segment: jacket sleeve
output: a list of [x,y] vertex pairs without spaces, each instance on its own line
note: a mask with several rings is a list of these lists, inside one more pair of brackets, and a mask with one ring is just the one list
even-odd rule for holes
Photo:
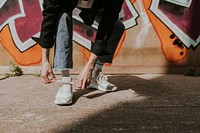
[[55,41],[55,37],[57,32],[57,26],[60,18],[63,12],[67,12],[71,11],[74,7],[75,6],[72,0],[44,0],[43,7],[44,8],[42,13],[43,17],[43,21],[42,21],[40,37],[38,38],[32,37],[32,39],[38,43],[39,43],[40,46],[44,48],[49,48],[53,47]]

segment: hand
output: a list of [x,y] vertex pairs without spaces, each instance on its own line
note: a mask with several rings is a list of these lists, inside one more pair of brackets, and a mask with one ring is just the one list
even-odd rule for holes
[[42,73],[41,71],[42,82],[45,84],[51,83],[55,81],[56,79],[51,66],[49,62],[48,61],[44,61],[43,63],[42,61]]
[[90,83],[91,77],[92,75],[93,65],[91,65],[88,63],[87,63],[81,72],[78,77],[78,82],[77,80],[78,84],[78,87],[81,89],[83,89],[87,87]]
[[92,71],[96,62],[98,58],[98,56],[93,53],[91,53],[89,60],[81,72],[78,77],[78,87],[82,89],[86,88],[90,83],[90,82],[92,75]]

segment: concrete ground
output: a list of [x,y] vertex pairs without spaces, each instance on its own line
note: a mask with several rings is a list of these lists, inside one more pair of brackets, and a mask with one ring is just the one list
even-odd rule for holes
[[[114,133],[118,132],[129,133],[153,133],[157,132],[162,133],[200,133],[200,77],[190,77],[182,75],[170,75],[147,74],[143,75],[115,75],[109,76],[109,80],[118,86],[119,90],[111,93],[104,93],[98,90],[91,89],[79,90],[74,84],[74,103],[70,106],[58,106],[53,103],[56,92],[61,84],[59,83],[54,83],[46,85],[41,83],[40,78],[30,75],[26,75],[18,77],[13,77],[0,80],[0,133],[80,133],[96,133],[100,132],[105,133]],[[73,81],[76,82],[77,75],[73,75]],[[59,75],[56,76],[60,79]]]

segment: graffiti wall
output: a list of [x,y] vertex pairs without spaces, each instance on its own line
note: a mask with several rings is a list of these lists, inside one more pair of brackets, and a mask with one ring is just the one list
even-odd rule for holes
[[[122,36],[119,43],[113,60],[113,64],[107,64],[109,72],[116,72],[118,71],[127,73],[154,72],[175,72],[177,67],[185,67],[192,66],[199,67],[200,63],[199,59],[200,55],[200,51],[198,46],[200,42],[200,18],[198,13],[200,10],[200,0],[125,0],[120,16],[121,19],[125,26],[126,30]],[[41,47],[32,40],[31,37],[40,35],[40,27],[42,19],[41,11],[42,11],[42,0],[0,0],[0,66],[8,66],[10,61],[11,61],[20,66],[41,66]],[[95,37],[98,24],[94,23],[91,27],[85,26],[79,16],[78,17],[79,10],[75,8],[73,15],[73,27],[74,33],[73,37],[74,43],[74,51],[73,53],[74,67],[82,68],[89,57],[91,44]],[[53,57],[53,48],[51,54]]]

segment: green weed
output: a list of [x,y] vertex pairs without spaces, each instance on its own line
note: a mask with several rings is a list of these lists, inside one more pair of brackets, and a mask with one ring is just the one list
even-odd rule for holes
[[6,73],[5,76],[7,77],[20,76],[24,73],[23,72],[22,69],[18,66],[17,66],[11,62],[9,64],[9,73]]

